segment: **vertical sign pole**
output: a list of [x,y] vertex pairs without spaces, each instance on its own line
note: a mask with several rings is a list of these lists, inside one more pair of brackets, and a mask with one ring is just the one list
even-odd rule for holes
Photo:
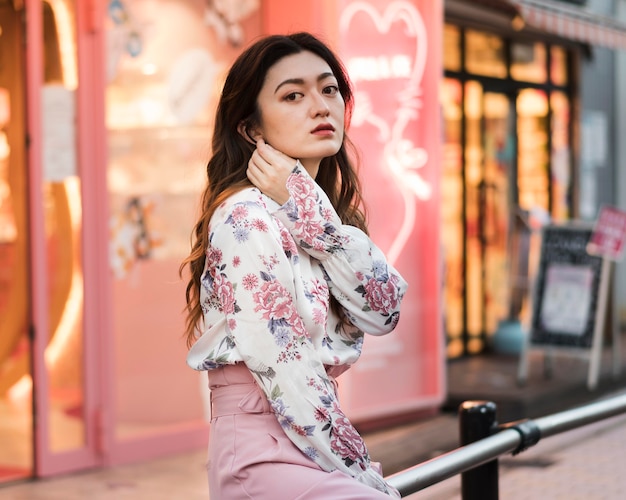
[[599,287],[599,294],[593,336],[593,340],[587,385],[590,390],[594,390],[597,386],[601,357],[603,342],[603,337],[608,301],[608,287],[610,275],[611,261],[603,256]]
[[615,292],[615,274],[611,273],[610,285],[612,293],[610,293],[611,301],[611,312],[612,310],[611,318],[612,322],[610,326],[611,327],[613,356],[612,355],[613,367],[612,375],[615,380],[619,377],[621,370],[621,338],[619,320],[617,302],[617,296]]

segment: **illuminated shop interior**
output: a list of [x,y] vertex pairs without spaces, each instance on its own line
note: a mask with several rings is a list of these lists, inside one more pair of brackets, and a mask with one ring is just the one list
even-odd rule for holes
[[536,230],[545,220],[560,221],[571,217],[574,180],[572,174],[572,96],[571,73],[574,57],[565,47],[532,40],[513,40],[488,32],[447,24],[444,30],[444,76],[441,93],[445,135],[442,171],[442,232],[445,267],[444,313],[448,358],[479,353],[490,347],[490,341],[502,321],[524,321],[527,308],[528,279],[536,254]]

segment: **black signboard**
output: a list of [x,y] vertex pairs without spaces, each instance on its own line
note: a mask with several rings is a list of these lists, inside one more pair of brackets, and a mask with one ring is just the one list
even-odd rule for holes
[[540,258],[536,278],[530,334],[530,343],[534,345],[591,348],[598,318],[597,311],[606,305],[600,303],[603,261],[602,257],[591,255],[586,250],[593,228],[585,225],[550,225],[543,228]]

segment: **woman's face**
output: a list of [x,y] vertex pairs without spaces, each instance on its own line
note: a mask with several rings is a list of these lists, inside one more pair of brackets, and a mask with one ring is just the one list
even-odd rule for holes
[[257,132],[274,148],[300,161],[310,174],[315,178],[321,159],[336,154],[342,145],[344,130],[345,103],[339,91],[336,79],[327,63],[322,58],[310,52],[307,51],[287,56],[280,60],[269,69],[257,101],[260,112],[261,122]]

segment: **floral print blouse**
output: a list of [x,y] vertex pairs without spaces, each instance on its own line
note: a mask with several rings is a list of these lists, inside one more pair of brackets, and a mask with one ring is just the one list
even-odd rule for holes
[[[186,361],[195,370],[210,370],[222,365],[244,362],[267,397],[272,409],[286,434],[297,447],[326,471],[339,470],[381,491],[393,494],[371,462],[365,444],[340,407],[332,379],[347,370],[360,356],[364,333],[381,335],[391,332],[398,322],[401,302],[407,286],[403,278],[386,260],[383,254],[362,231],[352,226],[343,225],[326,195],[298,162],[287,182],[290,198],[282,207],[255,188],[247,188],[229,197],[216,211],[211,220],[205,268],[201,280],[201,302],[204,318],[204,330],[190,350]],[[330,293],[336,297],[350,323],[342,322],[329,306]]]

